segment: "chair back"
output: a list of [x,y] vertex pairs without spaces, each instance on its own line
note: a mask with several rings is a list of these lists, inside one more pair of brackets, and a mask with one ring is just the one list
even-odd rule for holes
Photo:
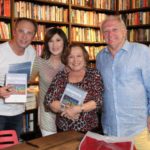
[[19,143],[18,140],[18,138],[15,130],[3,130],[1,131],[0,132],[0,149],[1,149],[14,145]]

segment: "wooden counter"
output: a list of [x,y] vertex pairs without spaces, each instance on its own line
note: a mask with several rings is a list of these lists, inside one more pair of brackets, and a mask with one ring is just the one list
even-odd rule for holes
[[[62,132],[52,135],[44,137],[39,138],[29,141],[29,143],[25,143],[19,144],[16,145],[5,149],[6,150],[78,150],[78,147],[84,135],[84,134],[78,132],[72,131],[68,131],[66,132]],[[34,145],[30,145],[30,143],[32,144]]]

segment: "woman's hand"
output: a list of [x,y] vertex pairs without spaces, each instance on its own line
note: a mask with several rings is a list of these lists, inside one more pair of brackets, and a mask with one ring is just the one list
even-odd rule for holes
[[73,121],[79,119],[79,118],[81,111],[81,107],[79,106],[67,106],[63,112],[62,111],[61,116],[65,117]]

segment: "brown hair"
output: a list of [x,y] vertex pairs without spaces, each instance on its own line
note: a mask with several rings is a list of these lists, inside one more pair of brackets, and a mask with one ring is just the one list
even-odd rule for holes
[[66,65],[68,65],[68,58],[71,52],[73,47],[80,47],[83,53],[84,59],[86,63],[86,65],[89,61],[89,55],[87,51],[84,46],[85,45],[79,44],[70,44],[67,49],[65,53],[63,54],[62,58],[62,62]]
[[51,55],[51,53],[49,49],[48,43],[52,38],[55,34],[57,34],[63,39],[63,43],[64,43],[63,47],[62,56],[63,54],[66,50],[68,45],[68,40],[66,35],[62,29],[61,28],[53,27],[55,28],[51,28],[46,32],[44,45],[43,52],[41,57],[45,59],[49,59]]
[[33,19],[28,18],[24,17],[21,18],[17,18],[15,21],[15,27],[17,27],[17,26],[20,22],[24,21],[31,22],[29,23],[33,24],[35,31],[34,35],[35,34],[36,34],[38,26],[37,28],[37,24],[35,20]]

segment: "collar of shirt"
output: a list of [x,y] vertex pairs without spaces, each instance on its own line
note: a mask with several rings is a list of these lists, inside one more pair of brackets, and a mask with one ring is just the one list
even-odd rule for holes
[[[128,52],[129,51],[131,46],[130,45],[128,40],[126,40],[123,46],[120,50],[124,50]],[[105,47],[104,50],[104,52],[109,53],[111,52],[109,50],[108,47]]]

